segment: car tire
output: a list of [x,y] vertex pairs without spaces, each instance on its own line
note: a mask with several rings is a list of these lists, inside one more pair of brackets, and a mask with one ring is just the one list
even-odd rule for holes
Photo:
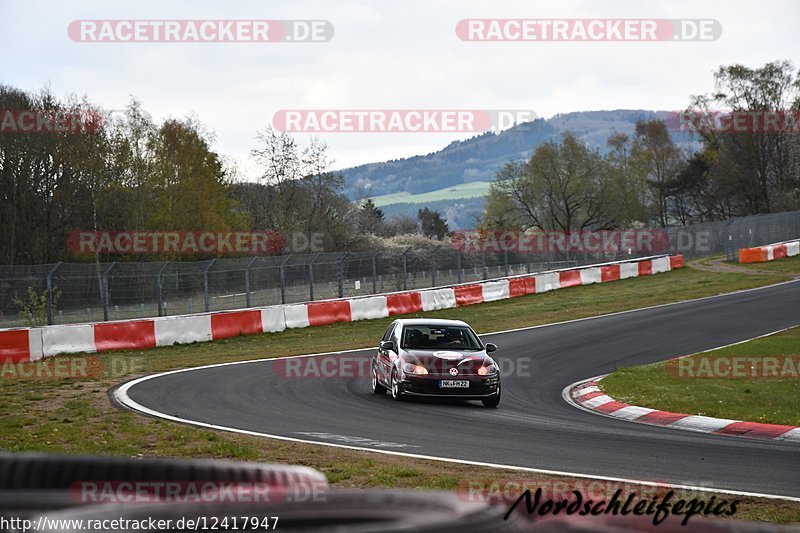
[[371,373],[372,377],[372,390],[374,394],[380,395],[384,395],[388,390],[379,382],[377,375],[377,368],[375,364],[373,364]]
[[481,400],[484,407],[493,408],[498,407],[500,402],[501,396],[501,389],[499,384],[497,393],[489,398],[483,399]]
[[397,374],[397,370],[393,369],[390,382],[391,388],[391,393],[392,397],[395,401],[399,401],[403,399],[403,394],[400,389],[400,385]]

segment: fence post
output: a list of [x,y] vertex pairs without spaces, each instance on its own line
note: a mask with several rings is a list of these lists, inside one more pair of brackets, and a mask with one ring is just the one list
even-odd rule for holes
[[310,260],[308,266],[309,293],[310,301],[314,301],[315,297],[314,296],[314,270],[313,266],[320,253],[316,253]]
[[431,265],[432,283],[431,287],[436,287],[436,257],[434,253],[431,258]]
[[485,254],[481,254],[481,279],[486,280],[487,278],[487,274],[485,258]]
[[157,301],[158,315],[159,317],[164,316],[163,284],[163,277],[162,279],[163,272],[170,262],[165,262],[159,270],[157,274],[156,285],[157,295],[156,293]]
[[510,276],[509,275],[509,257],[508,248],[506,245],[504,248],[504,272],[506,277]]
[[350,252],[345,252],[345,254],[341,257],[339,261],[337,274],[338,290],[338,297],[343,299],[344,295],[344,289],[343,285],[344,273],[344,262],[346,258],[350,255]]
[[46,275],[47,307],[47,321],[48,325],[53,325],[53,318],[52,314],[53,308],[53,297],[52,276],[61,265],[63,263],[59,262],[48,271]]
[[103,294],[101,295],[103,310],[103,320],[108,322],[109,295],[109,288],[108,277],[111,271],[114,267],[116,263],[112,262],[108,268],[102,273],[101,282],[103,290]]
[[208,283],[208,272],[211,267],[215,263],[217,259],[211,259],[204,269],[203,274],[204,298],[204,306],[205,312],[209,312],[210,308],[209,296]]
[[246,303],[246,307],[251,307],[250,282],[250,268],[257,258],[253,256],[246,266],[245,273],[245,287]]
[[403,290],[406,291],[407,289],[407,255],[411,248],[412,247],[408,247],[402,254],[402,266],[403,286]]
[[281,304],[284,305],[286,304],[286,299],[285,286],[286,282],[285,275],[285,267],[289,260],[292,256],[292,254],[288,254],[281,263],[279,267],[280,290],[281,292]]
[[377,258],[380,252],[376,252],[372,257],[372,280],[373,294],[377,294]]
[[458,281],[459,284],[463,283],[462,257],[461,252],[457,252],[457,269],[458,273],[457,277]]
[[526,264],[526,271],[529,275],[530,274],[532,270],[532,252],[528,252],[526,259],[527,259]]

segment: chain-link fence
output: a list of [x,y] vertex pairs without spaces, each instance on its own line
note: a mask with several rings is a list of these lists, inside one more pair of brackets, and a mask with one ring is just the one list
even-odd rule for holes
[[[603,249],[579,252],[557,252],[550,248],[527,251],[464,252],[447,243],[422,247],[398,247],[378,251],[305,254],[200,261],[88,263],[65,263],[31,266],[0,266],[0,327],[115,320],[225,310],[374,294],[470,282],[510,275],[651,255],[652,251],[621,248],[613,253]],[[723,254],[735,261],[737,249],[800,237],[800,211],[655,230],[669,236],[668,250],[692,258]]]

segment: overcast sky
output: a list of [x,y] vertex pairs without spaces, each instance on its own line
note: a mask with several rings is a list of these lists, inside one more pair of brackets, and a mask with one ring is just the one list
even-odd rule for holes
[[[713,89],[712,73],[719,65],[735,63],[757,66],[774,59],[800,60],[797,22],[800,18],[800,2],[789,0],[647,0],[544,0],[396,0],[174,1],[118,0],[57,2],[0,0],[0,82],[32,90],[48,85],[54,93],[86,95],[104,109],[122,109],[133,94],[156,119],[193,113],[216,135],[214,149],[237,160],[246,175],[253,172],[248,153],[255,144],[255,131],[269,124],[275,112],[282,109],[527,109],[545,117],[562,112],[627,108],[674,110],[687,106],[689,96]],[[85,43],[70,41],[66,28],[75,19],[321,19],[331,21],[336,35],[326,43]],[[464,18],[627,18],[716,19],[722,24],[722,38],[712,42],[463,42],[456,37],[455,24]],[[336,133],[323,135],[338,168],[435,151],[465,134],[370,134]]]

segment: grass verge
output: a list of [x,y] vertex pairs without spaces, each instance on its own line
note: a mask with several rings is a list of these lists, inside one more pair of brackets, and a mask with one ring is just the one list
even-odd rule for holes
[[[620,369],[602,380],[602,388],[615,399],[634,405],[659,409],[667,411],[746,421],[800,426],[800,411],[797,406],[800,395],[800,328],[794,328],[784,332],[728,347],[693,355],[680,361],[665,362],[644,366]],[[785,359],[778,356],[794,356]]]
[[[232,361],[373,346],[389,320],[374,320],[287,331],[283,333],[231,339],[219,342],[99,355],[95,358],[104,368],[126,365],[131,373],[124,377],[103,375],[62,380],[9,377],[0,380],[0,450],[122,455],[226,458],[307,465],[323,471],[335,487],[382,487],[455,490],[467,479],[534,479],[539,482],[554,478],[492,469],[405,458],[239,435],[174,424],[117,410],[110,403],[105,391],[123,379],[172,369]],[[766,285],[784,280],[786,276],[779,272],[733,273],[706,272],[689,268],[665,274],[559,291],[426,314],[426,316],[466,319],[479,333],[556,322],[695,298]],[[800,504],[750,498],[744,499],[736,518],[800,523]]]

